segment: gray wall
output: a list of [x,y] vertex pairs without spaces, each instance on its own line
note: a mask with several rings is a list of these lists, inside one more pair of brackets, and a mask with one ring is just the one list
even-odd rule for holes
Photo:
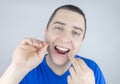
[[80,51],[78,54],[79,54],[92,59],[96,61],[99,65],[104,74],[108,84],[119,84],[120,67],[119,62],[120,56],[119,58],[120,52],[120,24],[120,1],[118,0],[67,0],[42,0],[44,1],[36,0],[0,0],[0,77],[4,71],[8,66],[9,65],[12,58],[12,54],[15,48],[23,38],[30,37],[37,38],[42,40],[44,36],[43,37],[45,27],[49,17],[55,8],[61,5],[66,4],[73,4],[78,6],[83,9],[86,15],[88,24],[87,27],[87,31],[86,38]]

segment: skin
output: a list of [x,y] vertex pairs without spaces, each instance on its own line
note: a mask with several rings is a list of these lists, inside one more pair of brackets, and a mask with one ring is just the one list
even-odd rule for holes
[[[47,60],[48,64],[53,70],[54,71],[58,74],[60,75],[64,73],[69,67],[67,66],[70,66],[70,62],[68,57],[70,54],[71,53],[75,54],[75,53],[79,51],[81,44],[83,40],[84,28],[84,21],[83,17],[80,14],[67,10],[62,9],[58,11],[53,19],[50,24],[48,28],[46,28],[45,38],[46,40],[50,45],[48,48],[48,50],[49,56],[47,56]],[[62,56],[60,55],[55,53],[54,48],[56,45],[62,47],[62,48],[66,48],[70,49],[70,52],[65,55],[66,56]],[[57,66],[57,71],[56,69]],[[63,72],[60,72],[61,71]]]
[[24,39],[17,47],[14,52],[12,61],[10,65],[1,77],[0,80],[0,84],[19,84],[19,82],[23,79],[25,75],[39,64],[41,63],[43,59],[46,52],[47,48],[49,44],[45,42],[37,40],[37,39],[30,38],[28,39]]
[[[68,83],[69,84],[95,84],[94,75],[93,71],[88,67],[82,59],[78,59],[74,58],[74,57],[77,51],[78,52],[83,41],[84,30],[85,26],[84,25],[84,21],[83,17],[79,14],[75,12],[64,9],[60,9],[56,14],[52,21],[51,22],[48,28],[46,28],[45,33],[45,42],[35,39],[31,38],[27,39],[25,39],[19,44],[15,50],[13,55],[13,59],[10,65],[3,75],[0,79],[0,84],[18,84],[26,74],[34,68],[39,64],[41,63],[45,55],[46,51],[48,51],[48,56],[46,56],[46,60],[48,65],[56,74],[60,75],[64,74],[69,68],[70,74],[67,79]],[[70,49],[70,50],[67,54],[63,55],[56,53],[55,49],[53,48],[56,46],[60,46],[58,47],[65,48]],[[74,66],[70,67],[71,63]]]

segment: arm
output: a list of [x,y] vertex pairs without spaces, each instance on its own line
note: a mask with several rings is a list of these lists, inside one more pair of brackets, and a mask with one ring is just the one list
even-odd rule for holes
[[32,39],[27,39],[23,40],[20,44],[21,45],[18,45],[13,55],[13,59],[10,65],[1,77],[0,80],[0,84],[17,84],[22,80],[25,75],[39,64],[41,63],[44,57],[46,50],[48,46],[48,44],[44,42],[38,41],[40,40]]
[[12,63],[10,65],[4,73],[0,79],[0,84],[18,84],[21,79],[22,81],[22,79],[29,71],[29,70],[21,68],[16,65]]

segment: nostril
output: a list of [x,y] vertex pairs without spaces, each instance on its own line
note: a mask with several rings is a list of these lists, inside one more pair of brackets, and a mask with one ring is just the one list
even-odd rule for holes
[[62,37],[61,41],[64,43],[69,43],[70,41],[69,37],[64,37],[66,36]]

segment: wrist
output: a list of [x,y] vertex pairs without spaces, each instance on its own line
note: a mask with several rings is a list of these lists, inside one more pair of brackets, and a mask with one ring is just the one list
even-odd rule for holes
[[0,84],[18,84],[24,77],[29,71],[27,68],[23,67],[21,67],[13,63],[10,64],[10,65],[1,77],[0,80]]
[[29,72],[31,70],[29,69],[25,66],[21,64],[17,64],[12,62],[10,65],[10,67],[14,72],[19,73],[19,74],[24,73],[24,74]]

